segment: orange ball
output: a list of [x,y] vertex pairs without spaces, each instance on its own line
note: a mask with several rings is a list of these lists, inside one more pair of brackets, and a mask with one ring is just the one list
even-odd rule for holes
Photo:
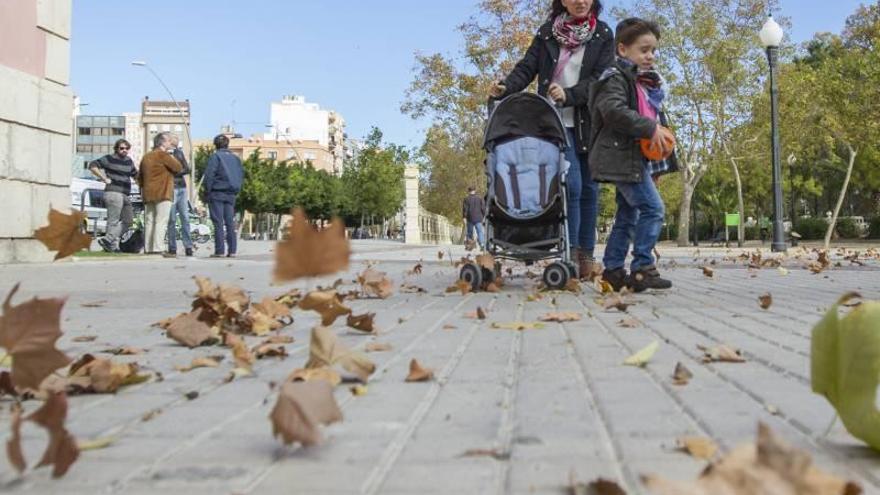
[[670,157],[676,145],[676,140],[670,133],[666,139],[662,142],[660,146],[652,145],[651,139],[641,139],[640,142],[641,150],[643,154],[648,160],[655,161],[660,161]]

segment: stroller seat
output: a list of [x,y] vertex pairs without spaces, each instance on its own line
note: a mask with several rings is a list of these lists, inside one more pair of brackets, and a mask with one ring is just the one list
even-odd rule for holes
[[498,144],[495,148],[495,152],[488,164],[491,185],[496,201],[507,214],[515,218],[528,218],[541,213],[551,204],[560,190],[559,178],[561,174],[567,171],[568,163],[562,158],[558,147],[550,142],[530,136],[523,136]]

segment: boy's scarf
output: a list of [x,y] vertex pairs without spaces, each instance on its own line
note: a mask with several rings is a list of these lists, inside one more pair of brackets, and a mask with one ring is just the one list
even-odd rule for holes
[[558,62],[554,71],[553,80],[557,81],[571,57],[573,52],[579,48],[591,39],[595,32],[597,24],[597,18],[595,13],[591,13],[587,18],[581,19],[576,19],[570,16],[567,12],[563,12],[554,19],[552,27],[552,34],[560,46],[560,56]]
[[[665,95],[665,91],[663,87],[665,81],[661,74],[655,69],[644,69],[638,68],[636,74],[636,81],[645,91],[648,97],[648,101],[657,114],[660,112]],[[629,68],[636,67],[635,63],[628,59],[621,57],[617,57],[617,61],[621,66]]]

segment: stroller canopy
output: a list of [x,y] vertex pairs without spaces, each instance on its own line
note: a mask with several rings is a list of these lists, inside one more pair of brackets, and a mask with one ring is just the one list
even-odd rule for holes
[[501,141],[517,137],[530,136],[549,141],[561,147],[566,145],[566,135],[562,120],[553,104],[548,100],[534,93],[520,92],[509,96],[497,103],[488,120],[483,148],[490,150]]

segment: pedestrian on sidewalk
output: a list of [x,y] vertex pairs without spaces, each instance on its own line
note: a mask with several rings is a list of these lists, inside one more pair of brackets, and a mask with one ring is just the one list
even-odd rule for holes
[[473,241],[474,230],[476,230],[479,249],[485,249],[485,237],[482,223],[486,215],[486,206],[482,197],[476,194],[476,189],[473,185],[468,188],[468,195],[464,198],[462,206],[462,216],[467,228],[466,232],[467,244],[470,245]]
[[[661,230],[666,209],[654,183],[660,175],[678,171],[671,131],[662,125],[667,122],[661,106],[664,98],[663,79],[654,67],[655,55],[660,36],[659,28],[656,23],[636,18],[620,21],[616,29],[617,57],[614,64],[605,71],[591,89],[592,130],[590,168],[594,180],[614,183],[616,190],[617,211],[605,250],[603,278],[617,291],[626,286],[637,292],[649,289],[666,289],[672,286],[671,281],[661,278],[656,266],[653,251]],[[640,146],[640,140],[650,140],[651,145],[664,151],[665,158],[648,159]],[[631,243],[633,254],[630,276],[625,271],[625,259]]]
[[176,224],[179,216],[181,227],[180,231],[185,250],[185,256],[193,256],[193,243],[191,237],[189,221],[188,181],[191,170],[183,151],[179,146],[179,136],[171,134],[171,154],[182,166],[182,171],[174,175],[174,186],[173,201],[167,229],[168,249],[168,255],[177,256],[177,233]]
[[99,245],[107,252],[119,252],[119,241],[122,234],[130,229],[133,221],[133,214],[130,198],[132,178],[136,177],[137,171],[133,161],[128,155],[131,145],[126,139],[118,139],[114,145],[114,153],[106,155],[90,163],[89,170],[105,184],[104,199],[107,211],[106,231],[104,236],[98,240]]
[[568,141],[564,157],[570,164],[567,177],[567,218],[572,259],[578,264],[578,272],[583,278],[600,269],[594,258],[599,192],[598,184],[591,179],[588,168],[590,125],[589,87],[614,60],[614,41],[610,27],[599,19],[603,6],[601,0],[552,0],[547,20],[541,26],[524,56],[505,79],[496,83],[489,92],[492,97],[501,98],[526,89],[537,78],[537,93],[553,100],[560,109]]
[[153,141],[154,149],[143,156],[139,169],[138,179],[145,208],[145,254],[157,254],[161,252],[164,243],[162,237],[166,233],[174,192],[174,176],[183,169],[182,165],[168,152],[171,147],[171,138],[169,133],[163,132],[156,135]]
[[240,158],[228,150],[229,141],[228,137],[221,134],[214,138],[214,144],[216,151],[209,157],[204,177],[204,186],[209,207],[210,216],[214,226],[215,236],[215,250],[211,257],[235,257],[237,250],[237,238],[234,221],[234,209],[236,197],[242,186],[244,176],[244,172]]

